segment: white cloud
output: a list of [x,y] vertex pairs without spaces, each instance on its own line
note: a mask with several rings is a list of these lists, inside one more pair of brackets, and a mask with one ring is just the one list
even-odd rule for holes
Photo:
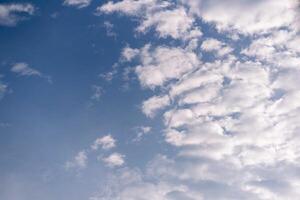
[[122,51],[122,59],[124,59],[126,61],[130,61],[135,57],[138,55],[139,51],[138,49],[134,49],[129,47],[125,47]]
[[11,68],[11,72],[18,74],[20,76],[37,76],[45,79],[50,83],[52,82],[51,77],[42,73],[39,71],[30,67],[29,64],[28,64],[24,62],[18,62],[20,63],[15,63]]
[[[255,1],[187,0],[180,3],[165,1],[135,1],[125,0],[103,5],[100,10],[107,13],[116,12],[132,16],[140,21],[137,29],[145,30],[151,27],[155,29],[158,38],[170,36],[174,39],[170,43],[146,45],[134,54],[139,60],[139,65],[135,67],[135,72],[141,85],[152,92],[153,96],[143,102],[142,110],[149,118],[157,115],[160,109],[163,120],[165,141],[176,148],[178,153],[169,158],[165,156],[159,156],[150,162],[146,170],[141,172],[145,177],[141,176],[131,184],[120,186],[118,199],[143,199],[145,192],[153,199],[198,199],[195,193],[207,200],[241,199],[250,200],[298,199],[300,178],[297,172],[300,165],[300,149],[299,124],[300,99],[299,78],[300,71],[299,58],[299,33],[294,25],[295,15],[294,4],[292,0],[275,1],[271,0]],[[197,48],[198,39],[191,41],[197,37],[185,39],[185,32],[197,29],[195,14],[206,23],[212,23],[217,26],[217,38],[204,40],[201,46],[201,50]],[[212,59],[201,59],[200,53],[204,51],[216,54]],[[187,18],[191,20],[179,29],[175,27]],[[180,11],[180,19],[167,17]],[[242,36],[233,40],[231,35]],[[182,186],[182,187],[174,189],[173,185]],[[165,16],[162,20],[155,16]],[[175,25],[170,27],[174,19]],[[189,7],[183,9],[183,4]],[[230,45],[226,42],[229,37]],[[178,39],[183,43],[177,44]],[[180,196],[185,194],[190,196]]]
[[156,47],[153,51],[149,45],[146,45],[141,51],[140,55],[141,65],[137,66],[135,71],[141,83],[144,87],[153,88],[160,86],[162,86],[167,82],[173,79],[179,78],[186,73],[198,67],[199,64],[201,63],[195,53],[187,51],[181,48]]
[[103,24],[105,29],[106,29],[106,35],[110,37],[117,37],[117,35],[114,31],[113,28],[114,30],[114,25],[110,22],[109,21],[105,21]]
[[102,159],[102,160],[107,166],[112,167],[117,167],[121,166],[125,163],[124,158],[125,156],[121,154],[117,153],[113,153],[107,157],[103,158]]
[[83,8],[89,6],[92,1],[93,0],[65,0],[64,3],[64,5],[69,6],[71,6],[79,8]]
[[144,114],[151,118],[155,116],[156,112],[162,109],[170,104],[170,100],[168,96],[164,95],[166,96],[154,96],[150,98],[143,102],[142,106],[142,110]]
[[[168,36],[170,36],[176,39],[188,34],[193,24],[193,18],[188,16],[184,8],[183,7],[172,10],[164,10],[156,13],[142,22],[140,26],[136,29],[141,32],[145,32],[149,27],[155,27],[156,31],[158,32],[159,36],[164,38]],[[200,30],[198,36],[202,36]]]
[[185,7],[179,6],[176,8],[172,8],[173,3],[169,1],[153,0],[125,0],[114,3],[110,1],[97,9],[99,13],[100,12],[108,13],[117,12],[128,15],[136,17],[140,19],[140,24],[137,28],[137,31],[145,33],[151,28],[154,28],[160,37],[164,38],[169,37],[176,39],[180,38],[185,39],[196,37],[200,37],[202,33],[198,27],[192,27],[194,23],[194,18],[187,13]]
[[107,135],[96,139],[91,147],[92,150],[98,150],[99,146],[100,147],[105,150],[111,149],[112,148],[116,146],[116,141],[111,135]]
[[134,139],[133,141],[137,141],[136,142],[141,140],[142,138],[143,137],[148,134],[149,134],[152,128],[148,126],[138,126],[140,127],[136,127],[135,130],[137,131],[137,135]]
[[35,10],[35,7],[31,4],[21,3],[17,3],[5,4],[1,3],[0,6],[0,25],[7,26],[14,26],[18,24],[18,22],[25,20],[30,16],[34,14]]
[[228,54],[232,52],[233,50],[232,48],[228,46],[224,43],[215,39],[211,38],[204,40],[201,46],[202,50],[209,52],[216,52],[218,56],[223,56]]
[[258,1],[248,1],[232,0],[228,1],[216,0],[203,0],[199,1],[195,0],[190,0],[182,2],[188,4],[194,14],[195,13],[205,21],[208,22],[214,23],[219,30],[223,30],[228,31],[236,30],[241,33],[249,34],[266,32],[278,28],[283,27],[287,27],[292,24],[295,16],[295,14],[292,10],[297,2],[292,0],[288,0],[276,1],[272,0]]
[[11,71],[18,74],[22,76],[41,76],[41,73],[38,71],[30,67],[29,66],[27,63],[17,63],[12,66]]
[[106,13],[119,12],[129,15],[131,15],[135,16],[141,14],[141,12],[145,11],[145,9],[148,11],[156,10],[162,8],[164,8],[170,6],[170,3],[166,1],[154,0],[124,0],[115,3],[111,1],[97,8],[98,11]]
[[88,160],[87,153],[86,151],[81,151],[74,157],[75,158],[71,161],[66,162],[65,166],[67,170],[68,169],[75,168],[82,169],[86,168]]

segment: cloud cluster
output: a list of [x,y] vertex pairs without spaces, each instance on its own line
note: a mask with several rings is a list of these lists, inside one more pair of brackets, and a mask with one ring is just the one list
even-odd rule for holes
[[16,3],[6,4],[0,3],[0,25],[5,26],[14,26],[18,24],[18,22],[22,21],[27,19],[28,17],[33,15],[35,11],[35,7],[31,4],[25,3]]
[[116,141],[110,134],[102,137],[97,138],[90,146],[88,149],[82,150],[70,161],[65,162],[65,167],[67,170],[71,169],[75,169],[79,170],[88,167],[88,160],[92,153],[97,153],[100,148],[105,151],[103,155],[102,153],[98,157],[97,156],[98,160],[102,161],[109,167],[117,167],[121,166],[125,164],[125,159],[124,161],[125,156],[119,153],[115,152],[109,154],[108,156],[104,154],[107,154],[107,150],[108,151],[116,147]]
[[[130,184],[123,185],[121,176],[117,181],[119,189],[111,199],[143,199],[146,193],[151,199],[166,200],[187,199],[191,200],[208,199],[220,200],[229,199],[249,199],[270,200],[297,199],[299,195],[300,176],[297,172],[300,167],[299,141],[300,121],[300,90],[299,85],[300,65],[299,59],[300,51],[299,47],[300,35],[296,24],[295,1],[289,0],[276,1],[272,0],[260,1],[250,1],[192,0],[177,2],[158,0],[137,1],[125,0],[114,3],[110,1],[97,9],[102,12],[107,13],[117,12],[133,17],[141,21],[136,30],[144,32],[152,26],[160,39],[167,37],[183,41],[178,46],[173,43],[161,45],[146,44],[142,48],[134,50],[127,60],[131,60],[133,56],[138,58],[138,64],[133,68],[143,89],[150,89],[154,95],[142,103],[142,110],[147,117],[154,118],[161,110],[161,117],[164,124],[164,140],[178,151],[172,158],[161,155],[152,160],[145,171],[149,174],[144,177],[139,174]],[[188,37],[189,33],[203,29],[196,24],[197,20],[215,27],[218,37],[197,33],[195,37]],[[202,54],[213,53],[213,59],[206,59]],[[131,173],[131,168],[125,172]],[[110,197],[104,195],[104,200]],[[198,44],[201,39],[203,44]]]

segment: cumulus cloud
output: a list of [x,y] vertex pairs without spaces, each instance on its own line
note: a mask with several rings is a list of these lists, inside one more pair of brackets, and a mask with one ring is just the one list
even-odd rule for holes
[[112,167],[117,167],[121,166],[125,163],[124,158],[125,156],[119,153],[113,153],[108,156],[103,158],[102,159],[102,160],[107,166]]
[[98,150],[99,148],[100,147],[105,150],[111,149],[112,148],[116,146],[116,141],[111,135],[107,135],[96,139],[91,147],[92,150]]
[[79,8],[83,8],[89,6],[92,1],[93,0],[65,0],[63,4],[67,6],[70,6]]
[[182,1],[190,6],[191,11],[203,19],[204,21],[215,24],[217,28],[221,31],[237,31],[244,34],[251,34],[256,33],[267,32],[270,30],[282,27],[286,27],[290,26],[293,22],[295,14],[292,10],[295,7],[296,1],[292,0],[272,1],[274,0],[256,1],[247,1],[231,0],[225,2],[221,0],[203,0],[199,1],[195,0]]
[[[150,161],[146,169],[139,173],[133,184],[121,185],[116,196],[121,199],[143,199],[145,192],[153,199],[186,199],[193,200],[206,199],[220,200],[224,199],[269,200],[298,199],[300,178],[297,172],[300,166],[299,141],[300,103],[299,77],[300,72],[299,57],[299,31],[295,25],[297,17],[295,10],[295,1],[290,0],[276,1],[271,0],[261,1],[251,1],[191,0],[176,2],[155,0],[139,1],[123,0],[115,3],[110,2],[98,8],[103,13],[116,12],[137,18],[140,23],[136,30],[146,31],[150,27],[156,31],[155,37],[162,38],[169,37],[174,39],[168,44],[153,43],[134,50],[134,57],[138,58],[135,72],[141,86],[154,94],[142,103],[142,112],[151,119],[156,115],[161,116],[164,128],[162,132],[166,143],[175,147],[177,151],[171,158],[161,155]],[[185,37],[186,32],[202,29],[194,24],[199,18],[204,24],[215,25],[217,34],[203,35],[205,39],[199,49],[193,37]],[[201,56],[202,51],[216,54],[211,60]],[[231,35],[243,35],[236,40],[232,39]],[[183,21],[188,23],[176,29]],[[180,19],[172,17],[175,12]],[[145,10],[145,17],[140,13]],[[177,44],[178,38],[182,43]]]
[[214,52],[219,56],[223,56],[228,54],[232,52],[233,50],[233,49],[222,42],[217,40],[213,38],[209,38],[209,39],[204,40],[201,46],[201,49],[208,52]]
[[170,104],[170,100],[168,96],[166,95],[164,96],[154,96],[150,98],[143,102],[142,106],[142,110],[144,114],[151,118],[154,117],[157,112],[158,111],[163,108],[169,105]]
[[168,47],[161,46],[156,48],[152,49],[150,45],[147,45],[142,48],[139,56],[141,61],[141,65],[136,66],[136,73],[142,85],[143,86],[149,88],[153,88],[162,86],[169,81],[173,79],[179,78],[183,75],[189,71],[191,71],[197,67],[200,63],[200,62],[196,54],[193,52],[188,51],[179,47],[178,48]]
[[27,3],[13,3],[7,4],[1,3],[0,6],[0,25],[5,26],[14,26],[18,24],[18,22],[22,21],[27,19],[28,17],[33,15],[35,11],[35,7],[31,4]]

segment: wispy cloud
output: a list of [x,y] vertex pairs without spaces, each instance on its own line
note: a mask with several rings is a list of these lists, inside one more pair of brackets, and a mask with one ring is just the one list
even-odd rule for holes
[[98,150],[99,146],[100,147],[105,150],[111,149],[112,148],[116,146],[116,141],[111,135],[107,135],[96,139],[91,147],[92,150]]
[[20,63],[15,63],[11,68],[11,72],[15,73],[20,76],[37,76],[45,79],[49,82],[51,83],[52,81],[50,76],[46,75],[35,69],[30,67],[29,64],[28,64],[24,62],[18,62]]
[[0,25],[5,26],[14,26],[18,24],[18,22],[28,19],[28,17],[33,15],[35,11],[35,7],[31,4],[27,3],[14,3],[6,4],[0,3]]
[[70,6],[75,7],[81,9],[79,8],[83,8],[89,6],[92,1],[93,0],[65,0],[63,4],[67,6]]

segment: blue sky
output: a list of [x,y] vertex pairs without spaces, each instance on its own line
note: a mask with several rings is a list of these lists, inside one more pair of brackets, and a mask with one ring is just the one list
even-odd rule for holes
[[300,92],[299,88],[300,62],[298,1],[290,0],[239,1],[230,0],[226,3],[220,0],[125,0],[111,1],[81,0],[49,1],[19,1],[1,1],[0,8],[0,199],[19,200],[39,199],[48,200],[70,199],[79,200],[227,200],[248,199],[269,200],[296,199],[299,195],[298,187],[300,183],[299,126]]

